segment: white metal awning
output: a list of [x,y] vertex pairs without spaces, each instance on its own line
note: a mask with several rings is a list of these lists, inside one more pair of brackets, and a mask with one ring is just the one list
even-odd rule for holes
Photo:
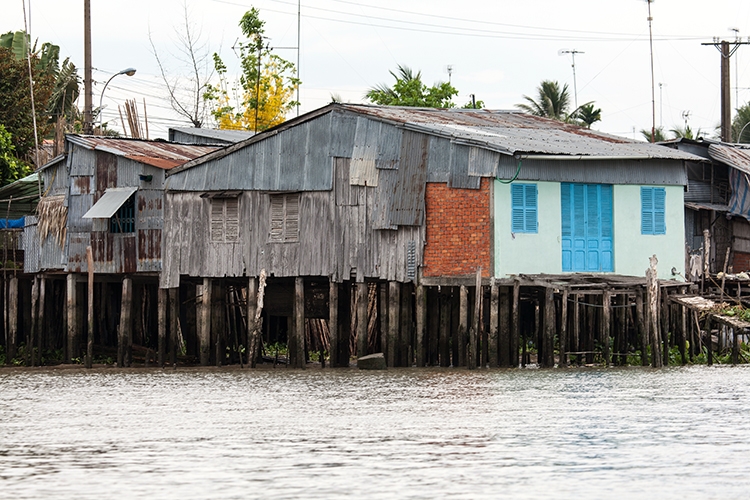
[[106,189],[105,193],[81,218],[110,218],[130,197],[139,188],[135,187],[128,187],[124,188],[110,188]]

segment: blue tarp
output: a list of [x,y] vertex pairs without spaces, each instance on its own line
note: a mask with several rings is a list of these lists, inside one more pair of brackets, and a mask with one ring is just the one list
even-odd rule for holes
[[15,229],[24,229],[24,217],[17,219],[0,219],[0,229],[6,229],[10,228]]

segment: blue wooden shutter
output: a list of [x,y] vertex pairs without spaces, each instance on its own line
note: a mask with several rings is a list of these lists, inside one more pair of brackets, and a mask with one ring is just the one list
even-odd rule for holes
[[561,230],[562,236],[562,271],[569,272],[573,270],[573,239],[572,198],[571,194],[572,190],[572,184],[568,183],[561,183],[561,212],[562,226]]
[[537,205],[538,201],[537,190],[536,184],[511,184],[512,226],[512,232],[525,232],[536,233],[538,229],[537,215],[538,211]]
[[613,187],[610,185],[600,185],[601,205],[601,215],[600,219],[601,223],[601,231],[600,236],[601,240],[600,259],[601,266],[600,271],[606,272],[610,272],[614,271],[613,253]]
[[645,235],[657,235],[666,233],[665,213],[666,193],[665,188],[641,187],[641,233]]
[[561,183],[562,257],[562,271],[567,272],[610,272],[614,270],[613,253],[613,189],[611,185]]
[[666,192],[665,188],[653,188],[654,208],[654,234],[666,234],[665,213]]

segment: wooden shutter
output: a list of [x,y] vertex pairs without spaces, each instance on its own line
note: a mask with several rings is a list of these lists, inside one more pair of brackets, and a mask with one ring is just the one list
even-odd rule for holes
[[654,192],[653,188],[647,187],[641,187],[641,234],[648,235],[654,234]]
[[236,242],[239,238],[239,207],[238,198],[228,198],[223,200],[224,204],[225,216],[224,237],[226,242]]
[[665,188],[653,188],[654,214],[654,234],[665,234],[666,232],[665,214],[666,208],[665,204],[666,202],[666,193]]
[[224,242],[224,205],[220,199],[211,199],[210,202],[211,209],[210,226],[210,240],[213,242]]
[[284,226],[284,195],[270,195],[270,216],[271,214],[269,241],[274,242],[283,242]]
[[534,233],[538,232],[537,211],[537,188],[536,184],[511,184],[511,202],[512,232],[527,232]]
[[299,237],[299,194],[290,194],[285,196],[285,211],[283,235],[283,242],[297,242]]
[[561,217],[562,225],[561,230],[562,242],[562,270],[569,273],[573,268],[573,221],[572,191],[572,184],[568,183],[561,183]]

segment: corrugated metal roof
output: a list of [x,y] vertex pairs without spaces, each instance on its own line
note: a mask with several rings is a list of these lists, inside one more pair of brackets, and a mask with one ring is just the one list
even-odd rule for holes
[[248,146],[336,110],[358,114],[389,123],[398,127],[448,139],[458,144],[486,149],[508,155],[549,155],[581,159],[612,158],[683,160],[702,161],[700,157],[660,145],[637,141],[584,128],[574,125],[510,110],[439,109],[332,103],[256,135],[248,139],[188,162],[167,174],[171,175],[209,161],[220,159]]
[[705,210],[721,212],[729,212],[729,206],[724,204],[700,203],[690,202],[685,202],[685,207],[694,210]]
[[130,197],[139,188],[135,187],[127,187],[123,188],[108,188],[105,192],[105,194],[81,217],[85,219],[102,218],[110,218]]
[[710,157],[715,160],[726,164],[749,175],[750,173],[750,149],[747,149],[736,146],[723,145],[717,144],[710,144],[708,150]]
[[175,144],[163,141],[149,141],[137,139],[129,139],[94,136],[68,135],[66,140],[90,150],[102,151],[123,157],[159,168],[168,170],[211,152],[220,149],[216,146]]
[[223,143],[236,143],[253,136],[255,134],[251,131],[239,130],[223,130],[199,128],[170,127],[169,130],[169,134],[170,140],[174,140],[175,131],[184,136],[193,136],[217,141]]

